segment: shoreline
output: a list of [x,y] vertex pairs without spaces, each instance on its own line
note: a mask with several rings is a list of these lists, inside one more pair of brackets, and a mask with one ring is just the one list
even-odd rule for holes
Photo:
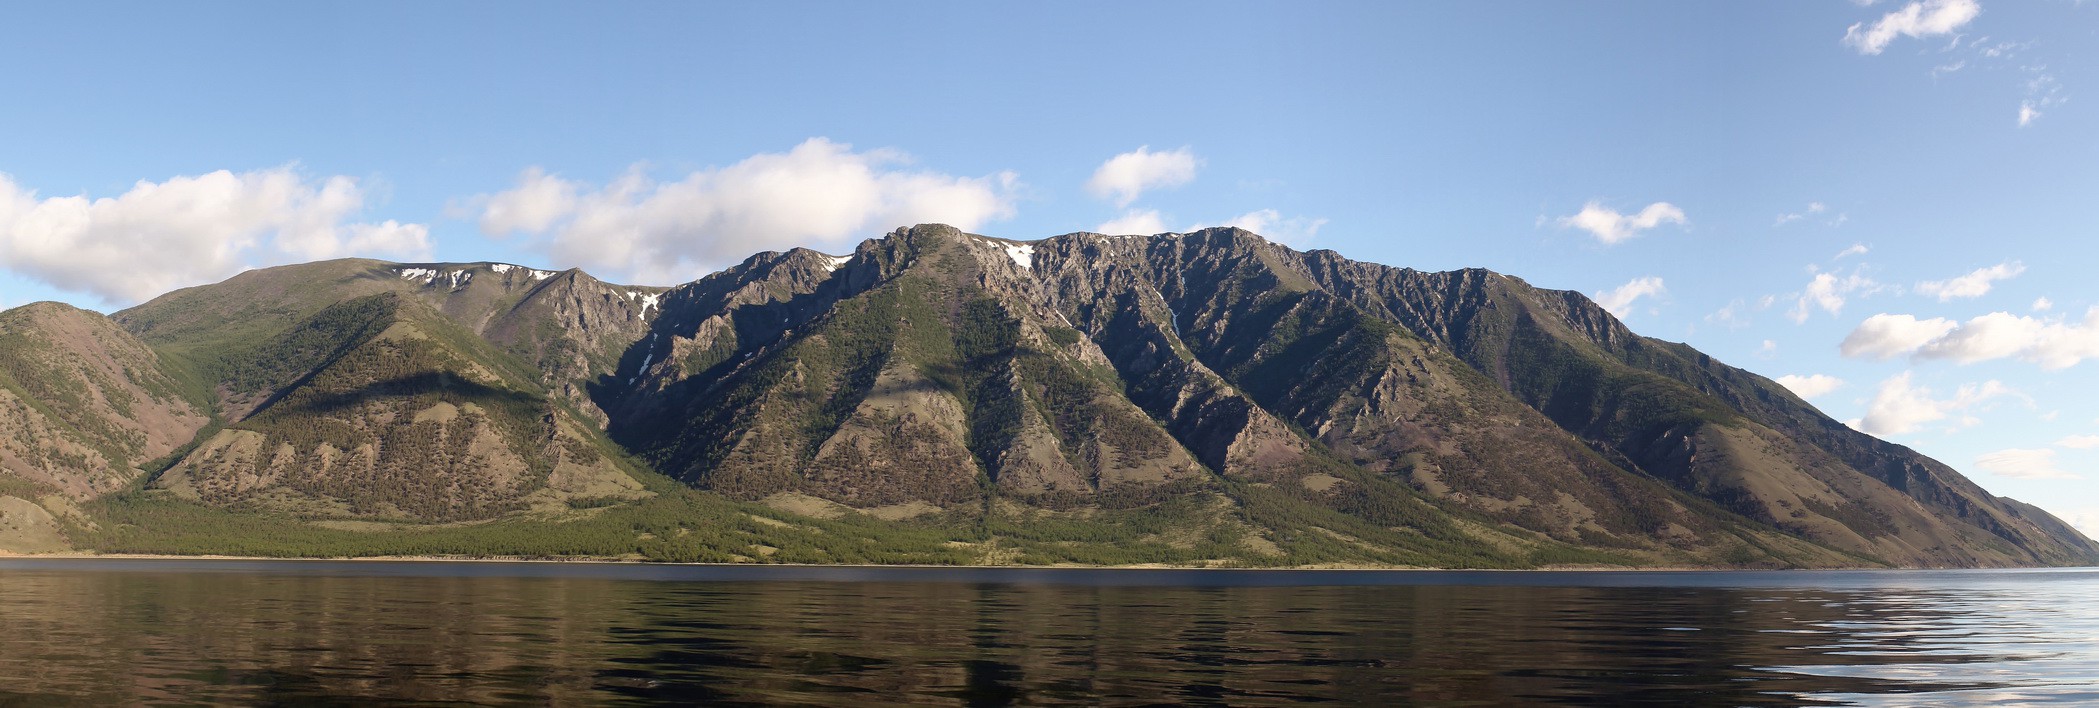
[[1678,573],[1865,572],[2061,570],[2099,566],[2031,566],[1992,568],[1894,568],[1878,567],[1800,568],[1736,568],[1705,566],[1560,566],[1522,569],[1504,568],[1447,568],[1387,566],[1312,566],[1234,567],[1164,565],[938,565],[934,564],[680,563],[597,557],[534,558],[530,557],[397,556],[319,557],[279,557],[223,555],[117,554],[71,552],[42,554],[0,553],[0,562],[19,560],[101,560],[377,563],[593,565],[645,568],[753,568],[844,569],[1156,571],[1249,571],[1439,573]]

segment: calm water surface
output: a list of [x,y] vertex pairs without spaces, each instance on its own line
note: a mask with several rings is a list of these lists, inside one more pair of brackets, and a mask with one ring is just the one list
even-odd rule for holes
[[547,564],[0,559],[0,705],[214,703],[436,703],[817,705],[1476,704],[1866,705],[2099,704],[2099,570],[2001,571],[1598,573],[1140,571],[746,568]]

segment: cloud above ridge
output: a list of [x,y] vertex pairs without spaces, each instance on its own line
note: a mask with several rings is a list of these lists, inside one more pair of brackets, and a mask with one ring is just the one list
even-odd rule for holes
[[1558,218],[1555,222],[1562,228],[1575,228],[1589,233],[1604,245],[1613,245],[1628,240],[1664,223],[1682,225],[1687,223],[1686,215],[1681,209],[1667,202],[1654,202],[1635,213],[1628,215],[1604,206],[1599,201],[1590,201],[1576,214]]
[[369,194],[357,179],[345,176],[309,177],[290,165],[238,173],[226,170],[138,183],[115,197],[44,197],[0,173],[0,267],[66,290],[89,293],[109,304],[132,304],[177,288],[219,281],[249,268],[355,255],[411,259],[428,258],[431,249],[427,225],[388,220],[375,223],[355,220],[365,209]]
[[1596,302],[1614,315],[1622,319],[1631,314],[1631,305],[1642,297],[1652,298],[1666,293],[1664,281],[1661,277],[1648,276],[1636,278],[1616,288],[1598,292],[1594,297]]
[[2016,479],[2080,479],[2080,476],[2060,469],[2056,462],[2056,451],[2048,449],[2028,449],[2012,448],[1981,455],[1976,458],[1977,466],[1996,475]]
[[1192,181],[1201,162],[1188,147],[1167,151],[1151,151],[1148,146],[1140,146],[1137,150],[1116,155],[1101,164],[1084,186],[1086,191],[1096,197],[1113,201],[1118,208],[1126,208],[1147,191],[1181,186]]
[[911,168],[909,155],[890,149],[854,151],[850,145],[817,136],[783,153],[762,153],[725,167],[695,171],[675,181],[657,181],[639,165],[604,185],[592,185],[554,175],[536,167],[524,170],[513,188],[477,198],[481,231],[494,238],[522,234],[558,263],[575,264],[611,277],[654,283],[680,283],[759,251],[806,247],[833,252],[847,251],[856,242],[899,226],[938,221],[967,230],[1013,216],[1019,181],[1012,171],[970,178]]
[[1777,377],[1777,382],[1804,400],[1813,399],[1831,392],[1844,385],[1845,381],[1832,376],[1821,374],[1805,375],[1789,375]]
[[1961,386],[1951,398],[1935,398],[1931,389],[1911,384],[1911,373],[1906,371],[1882,382],[1862,419],[1857,427],[1864,432],[1878,436],[1899,435],[1913,432],[1929,423],[1945,419],[1957,413],[1963,415],[1959,422],[1964,426],[1980,423],[1966,412],[1999,397],[2018,395],[2015,391],[1995,380]]

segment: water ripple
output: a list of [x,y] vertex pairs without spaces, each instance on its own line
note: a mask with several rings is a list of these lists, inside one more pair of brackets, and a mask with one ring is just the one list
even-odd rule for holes
[[1295,705],[1327,701],[1362,704],[2077,705],[2099,702],[2099,616],[2088,608],[2099,572],[2014,572],[1642,574],[1155,574],[852,570],[840,583],[808,570],[673,570],[591,566],[505,568],[401,564],[112,564],[0,561],[0,705],[258,703],[466,703],[808,705],[871,703],[918,705]]

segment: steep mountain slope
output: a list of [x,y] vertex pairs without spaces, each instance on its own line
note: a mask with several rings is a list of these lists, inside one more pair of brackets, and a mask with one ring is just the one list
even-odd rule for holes
[[[163,353],[198,368],[207,380],[227,380],[231,359],[246,356],[259,343],[280,335],[328,307],[357,298],[386,292],[413,297],[475,335],[535,367],[539,383],[602,427],[606,421],[589,394],[589,387],[612,374],[621,357],[647,330],[647,324],[660,310],[657,303],[664,288],[612,285],[575,270],[555,272],[498,263],[454,264],[394,264],[355,258],[248,271],[222,283],[178,290],[111,317]],[[246,389],[220,391],[234,419],[256,403],[254,381]]]
[[[1174,341],[1191,367],[1209,373],[1247,408],[1280,417],[1263,428],[1288,443],[1292,427],[1349,464],[1388,478],[1408,479],[1424,491],[1566,540],[1580,541],[1585,535],[1636,544],[1658,535],[1687,534],[1693,515],[1647,482],[1625,475],[1551,427],[1549,422],[1503,395],[1485,378],[1401,328],[1377,320],[1327,294],[1268,267],[1259,252],[1206,249],[1195,238],[1174,240],[1062,239],[1044,245],[1044,267],[1054,272],[1115,270],[1119,260],[1146,268],[1136,276],[1163,307],[1154,311],[1170,322],[1151,330]],[[1361,492],[1324,473],[1306,482],[1335,498]],[[1081,283],[1063,295],[1064,303],[1081,303],[1103,289]],[[1134,374],[1158,368],[1151,362],[1132,358],[1119,366]],[[1217,457],[1210,464],[1231,473],[1248,466]],[[1107,340],[1117,339],[1112,322],[1101,327]],[[1097,308],[1079,304],[1083,319]]]
[[[666,295],[666,311],[613,409],[615,437],[679,480],[734,497],[790,505],[806,500],[885,515],[929,515],[932,523],[997,526],[1022,537],[1076,514],[1095,537],[1167,519],[1185,544],[1211,538],[1245,559],[1317,554],[1397,564],[1510,564],[1538,550],[1569,551],[1563,543],[1466,525],[1403,486],[1360,473],[1307,441],[1191,356],[1123,274],[1107,273],[1104,301],[1077,314],[1060,311],[1038,273],[1032,246],[931,226],[899,231],[842,259],[804,251],[765,255]],[[1319,495],[1347,479],[1359,493]]]
[[1330,252],[1294,253],[1240,232],[1208,232],[1179,239],[1211,250],[1260,249],[1271,267],[1448,350],[1623,468],[1667,482],[1748,517],[1837,549],[1904,565],[1991,565],[2079,562],[2099,551],[2087,538],[2060,533],[2060,522],[1992,497],[1948,467],[1903,448],[1861,434],[1829,418],[1767,379],[1720,363],[1683,345],[1638,337],[1580,293],[1536,289],[1514,278],[1479,270],[1432,274],[1350,261]]
[[613,430],[668,474],[745,499],[802,492],[864,508],[920,503],[941,507],[981,503],[988,486],[1051,506],[1103,495],[1155,499],[1157,487],[1206,477],[1189,455],[1123,398],[1099,351],[1045,309],[1010,256],[987,241],[948,230],[919,229],[865,245],[848,260],[805,251],[766,255],[667,295],[653,347],[624,399],[632,421]]
[[205,426],[209,415],[201,399],[155,352],[101,315],[46,301],[0,312],[0,493],[32,497],[54,493],[77,501],[126,486],[140,474],[136,467],[172,452]]
[[862,243],[851,255],[769,251],[687,285],[653,289],[504,264],[403,264],[348,259],[252,271],[216,285],[180,290],[109,318],[46,304],[0,314],[0,526],[0,551],[48,550],[82,538],[99,547],[186,552],[239,548],[268,553],[489,552],[628,554],[661,559],[1074,563],[1343,564],[1515,567],[1567,564],[1793,567],[2043,565],[2099,562],[2099,546],[2038,508],[1990,495],[1943,464],[1843,427],[1772,382],[1682,346],[1637,336],[1587,298],[1481,270],[1425,273],[1292,250],[1235,228],[1143,237],[1075,234],[1022,243],[927,224]]
[[597,432],[543,394],[535,372],[469,333],[425,304],[396,293],[378,293],[330,306],[240,359],[228,360],[232,390],[251,382],[268,396],[249,414],[205,440],[152,484],[182,497],[218,505],[244,505],[293,511],[312,516],[432,520],[479,519],[541,506],[563,508],[571,500],[635,499],[646,492],[597,446]]

